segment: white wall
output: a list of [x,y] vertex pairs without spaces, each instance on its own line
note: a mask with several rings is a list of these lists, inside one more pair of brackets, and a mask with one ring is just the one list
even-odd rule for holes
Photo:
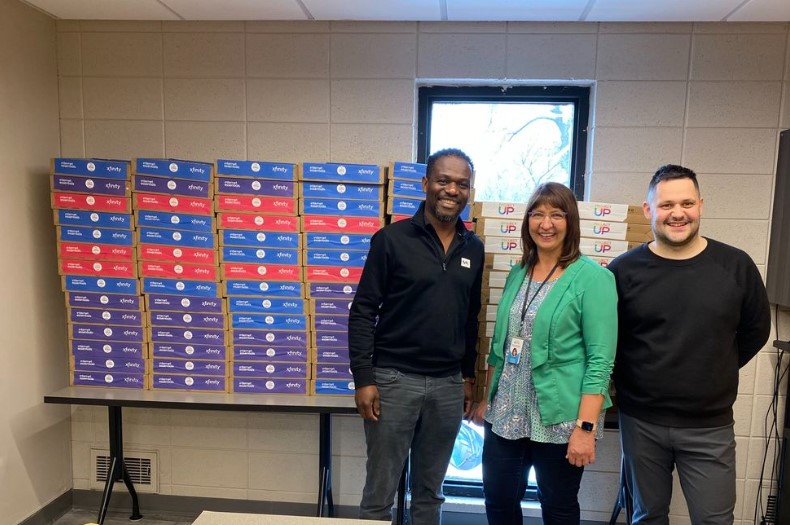
[[[699,172],[706,207],[702,233],[745,249],[763,272],[766,260],[778,130],[790,126],[790,51],[787,24],[338,23],[251,23],[57,22],[62,155],[107,157],[164,156],[210,161],[223,157],[284,161],[333,161],[383,163],[414,158],[416,80],[495,79],[499,82],[551,79],[586,80],[595,85],[590,160],[589,200],[641,203],[650,174],[662,163],[681,163]],[[312,502],[316,491],[317,417],[303,416],[127,410],[126,448],[159,451],[162,494]],[[763,449],[763,417],[771,399],[773,354],[766,350],[742,371],[740,393],[735,409],[738,448],[736,524],[751,523]],[[335,492],[341,504],[357,504],[363,483],[364,451],[360,420],[337,418]],[[582,500],[586,518],[602,519],[611,511],[618,470],[616,440],[610,440],[596,467],[585,474]],[[79,408],[71,421],[75,488],[88,488],[89,447],[106,445],[106,415],[103,409]],[[672,504],[672,525],[689,523],[681,497]],[[790,316],[783,312],[782,336],[788,339]],[[55,266],[51,264],[49,282],[54,282]],[[50,235],[42,220],[41,235]]]
[[59,153],[56,33],[54,20],[14,0],[0,0],[0,188],[0,244],[4,253],[0,259],[0,363],[0,521],[16,524],[71,488],[69,408],[42,405],[43,395],[61,386],[67,377],[63,298],[55,265],[55,238],[49,206],[48,160]]

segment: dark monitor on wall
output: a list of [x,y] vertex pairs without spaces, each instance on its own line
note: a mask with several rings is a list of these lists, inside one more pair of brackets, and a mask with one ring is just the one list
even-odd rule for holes
[[790,308],[790,129],[780,132],[780,144],[777,162],[774,197],[772,216],[768,263],[766,273],[766,286],[770,303]]

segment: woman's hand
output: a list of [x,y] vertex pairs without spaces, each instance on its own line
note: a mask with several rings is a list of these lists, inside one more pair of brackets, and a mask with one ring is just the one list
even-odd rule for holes
[[469,418],[470,421],[478,425],[482,426],[487,408],[487,404],[485,400],[483,400],[475,404],[473,409]]
[[566,458],[570,464],[579,467],[583,467],[595,463],[595,436],[593,432],[587,432],[578,427],[576,427],[570,437],[567,450]]

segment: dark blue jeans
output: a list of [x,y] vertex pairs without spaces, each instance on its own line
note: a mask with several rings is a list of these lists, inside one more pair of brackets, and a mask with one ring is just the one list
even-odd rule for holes
[[526,492],[530,467],[535,468],[543,521],[544,525],[578,525],[580,520],[580,509],[577,497],[584,468],[573,466],[565,458],[568,444],[550,444],[535,442],[528,439],[511,440],[500,437],[491,431],[491,425],[486,422],[482,466],[486,512],[489,525],[521,525],[523,521],[520,503]]

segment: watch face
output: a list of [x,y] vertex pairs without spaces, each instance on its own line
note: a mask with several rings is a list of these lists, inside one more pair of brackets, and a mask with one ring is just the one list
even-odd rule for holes
[[592,422],[583,421],[580,426],[584,431],[588,432],[592,432],[594,425]]

